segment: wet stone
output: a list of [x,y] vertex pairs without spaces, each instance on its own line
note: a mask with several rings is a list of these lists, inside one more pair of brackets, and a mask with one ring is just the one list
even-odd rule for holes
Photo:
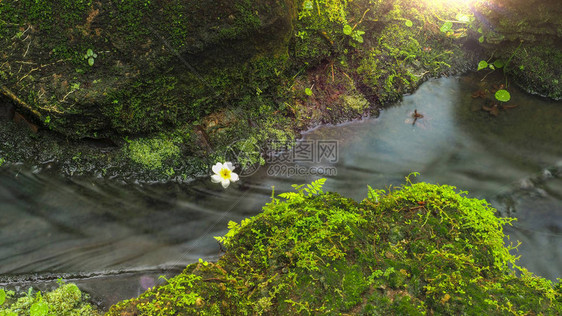
[[13,106],[11,103],[4,100],[0,99],[0,121],[7,120],[12,120],[14,116],[15,111]]

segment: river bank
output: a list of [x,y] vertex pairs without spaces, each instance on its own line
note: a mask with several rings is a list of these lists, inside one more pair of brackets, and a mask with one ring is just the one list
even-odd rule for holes
[[[188,83],[205,88],[188,97],[180,97],[192,88],[179,77],[177,82],[154,77],[154,85],[136,84],[134,89],[122,86],[114,93],[101,78],[106,75],[119,76],[122,70],[114,69],[107,74],[108,63],[119,56],[108,53],[97,58],[93,66],[89,66],[84,58],[70,54],[71,61],[41,71],[37,76],[26,76],[10,72],[10,65],[18,62],[18,53],[7,51],[1,102],[4,121],[1,125],[0,154],[5,164],[28,164],[38,170],[51,169],[69,176],[84,175],[128,181],[190,181],[195,177],[207,174],[209,166],[218,160],[232,160],[243,166],[263,163],[263,155],[255,150],[270,141],[286,142],[299,137],[301,131],[326,123],[338,123],[367,116],[376,116],[380,108],[394,102],[429,78],[465,72],[476,67],[478,59],[487,54],[476,38],[478,22],[467,5],[431,7],[422,2],[416,4],[400,1],[370,3],[358,2],[351,5],[318,3],[311,7],[311,1],[294,1],[283,12],[283,23],[291,25],[291,29],[281,28],[273,32],[277,38],[264,40],[266,58],[260,54],[227,67],[220,61],[206,72],[198,68],[191,72]],[[28,20],[14,20],[4,32],[3,40],[7,42],[25,40],[26,32],[19,39],[9,32],[19,32],[15,25],[48,23],[40,16],[30,16]],[[73,19],[79,21],[100,10],[98,34],[106,32],[100,7],[75,7],[77,14]],[[180,47],[167,52],[167,58],[187,68],[198,59],[183,59]],[[64,93],[70,95],[64,102],[50,103],[44,95]],[[91,34],[71,43],[72,47],[102,36]],[[64,82],[68,84],[50,88],[41,83],[54,74],[53,84]],[[150,107],[156,103],[174,102],[179,109],[162,109],[161,105]],[[25,56],[32,62],[47,63],[40,55]],[[0,10],[17,11],[22,8],[3,3]],[[444,19],[454,21],[454,26],[442,30]],[[149,48],[135,48],[133,41],[126,46],[138,53]],[[91,102],[99,102],[100,111],[88,112],[92,107]],[[12,43],[9,49],[18,50],[22,43]],[[190,114],[181,112],[194,106],[197,111]],[[251,72],[239,72],[236,67],[249,68]],[[50,30],[43,28],[48,45]],[[174,119],[170,121],[169,112],[177,113]],[[233,159],[240,156],[245,156],[244,162]],[[155,68],[149,74],[159,76]],[[270,41],[278,43],[270,48]],[[144,62],[151,62],[150,54]],[[107,101],[106,95],[115,97]]]

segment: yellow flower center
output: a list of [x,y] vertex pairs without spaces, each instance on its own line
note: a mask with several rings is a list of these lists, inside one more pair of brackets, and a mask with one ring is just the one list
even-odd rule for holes
[[222,170],[221,168],[220,174],[223,179],[230,179],[231,177],[231,171],[227,168],[223,168]]

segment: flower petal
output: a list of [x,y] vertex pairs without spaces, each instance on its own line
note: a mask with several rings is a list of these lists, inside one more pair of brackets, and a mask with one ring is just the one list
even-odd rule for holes
[[212,167],[212,171],[216,174],[219,174],[221,169],[223,168],[223,167],[222,163],[218,162]]
[[233,171],[235,168],[231,162],[227,162],[223,165],[231,171]]
[[214,183],[219,183],[223,181],[222,177],[220,175],[216,174],[211,176],[211,181]]
[[224,179],[221,183],[221,184],[225,189],[229,186],[230,182],[228,179]]
[[230,181],[235,182],[239,180],[239,176],[236,173],[232,172],[231,175]]

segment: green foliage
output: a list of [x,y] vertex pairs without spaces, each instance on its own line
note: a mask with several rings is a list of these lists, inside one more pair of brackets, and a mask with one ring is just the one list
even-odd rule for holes
[[405,22],[405,24],[407,27],[411,27],[413,26],[413,22],[411,20],[407,19]]
[[299,13],[299,19],[310,17],[314,14],[316,14],[322,18],[327,20],[331,22],[336,22],[342,24],[346,22],[346,16],[347,0],[306,0],[302,2],[302,9]]
[[85,55],[84,56],[84,60],[85,58],[88,62],[89,66],[93,66],[94,65],[95,57],[96,59],[98,55],[95,53],[94,53],[92,49],[88,49]]
[[311,89],[307,87],[304,91],[307,96],[312,96],[313,93]]
[[351,36],[353,40],[359,43],[363,43],[364,41],[363,37],[361,36],[366,33],[365,32],[360,30],[354,30]]
[[[485,60],[481,60],[478,64],[478,66],[477,70],[479,71],[483,69],[487,69],[488,68],[492,70],[504,68],[506,64],[510,62],[505,62],[501,59],[496,59],[493,63],[489,63]],[[510,94],[507,90],[503,89],[499,89],[499,90],[495,92],[495,99],[501,102],[507,102],[511,99],[511,95]]]
[[6,293],[4,289],[0,289],[0,305],[1,307],[4,303],[6,299]]
[[280,194],[279,196],[288,200],[298,202],[302,202],[306,196],[310,196],[319,194],[323,194],[322,187],[326,180],[325,178],[321,178],[307,185],[292,185],[296,192],[288,192]]
[[[176,311],[170,308],[172,303],[176,306],[184,308],[188,308],[195,305],[201,300],[201,296],[193,291],[194,284],[202,280],[202,277],[191,274],[185,274],[168,280],[164,278],[167,282],[166,284],[160,287],[161,291],[158,298],[163,303],[162,305],[148,304],[139,304],[138,309],[142,315],[177,315]],[[146,299],[151,298],[150,292],[147,292],[140,297]]]
[[[30,316],[45,316],[48,314],[49,310],[49,305],[44,302],[41,300],[32,305],[30,309]],[[41,298],[40,293],[39,291],[38,293],[38,297]]]
[[497,59],[492,63],[488,63],[487,61],[483,60],[479,61],[477,71],[479,71],[483,69],[489,68],[492,70],[503,68],[505,64],[503,60],[499,59]]
[[222,237],[218,236],[213,237],[217,240],[217,241],[222,243],[226,246],[229,246],[229,240],[239,232],[241,228],[245,226],[250,222],[249,219],[245,219],[241,221],[240,225],[237,223],[233,221],[229,221],[228,225],[227,226],[229,230],[226,235]]
[[6,301],[4,305],[0,304],[0,315],[4,316],[19,315],[41,316],[52,315],[77,316],[94,316],[101,315],[91,305],[86,302],[86,299],[78,287],[72,283],[65,284],[59,282],[59,287],[52,291],[44,294],[39,291],[34,294],[32,287],[23,295],[18,298],[13,291],[6,292],[0,288],[0,298],[2,293],[6,293]]
[[511,99],[511,95],[510,94],[507,90],[503,89],[501,89],[495,92],[495,98],[499,101],[503,102],[507,102]]
[[453,25],[452,22],[448,21],[446,22],[444,22],[440,28],[440,31],[444,33],[445,33],[449,32],[452,28]]
[[489,64],[488,65],[487,61],[481,60],[478,64],[478,69],[477,69],[478,71],[484,69],[488,68]]
[[503,68],[505,64],[503,60],[500,59],[496,59],[493,63],[493,64],[496,69]]
[[343,28],[343,32],[344,34],[349,36],[355,41],[359,43],[363,43],[364,41],[363,37],[361,36],[365,34],[365,32],[360,30],[354,30],[350,25],[346,24]]

